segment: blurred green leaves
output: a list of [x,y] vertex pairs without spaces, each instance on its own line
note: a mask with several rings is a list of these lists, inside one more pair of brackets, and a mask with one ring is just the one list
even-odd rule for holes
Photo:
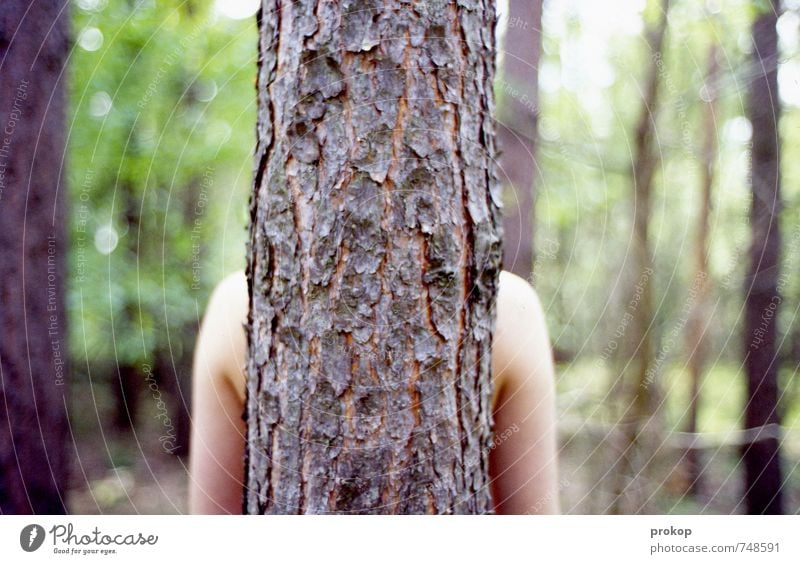
[[74,355],[89,362],[135,364],[152,357],[160,348],[187,353],[210,288],[225,272],[244,264],[243,218],[249,190],[255,117],[254,92],[256,33],[253,19],[236,21],[217,14],[210,2],[106,2],[102,0],[80,0],[73,8],[73,36],[77,38],[69,58],[70,108],[68,119],[68,174],[72,223],[69,300],[74,320],[71,341]]

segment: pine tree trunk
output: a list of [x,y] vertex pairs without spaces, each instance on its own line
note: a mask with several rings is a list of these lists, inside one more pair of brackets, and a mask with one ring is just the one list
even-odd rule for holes
[[526,279],[531,277],[534,266],[534,237],[535,175],[537,169],[535,154],[538,120],[538,74],[541,49],[541,34],[542,0],[510,0],[508,20],[502,45],[503,62],[500,71],[499,89],[504,93],[505,104],[499,118],[497,142],[500,153],[500,178],[509,184],[509,195],[505,199],[507,206],[503,219],[504,233],[504,268]]
[[750,265],[745,288],[745,337],[744,350],[748,389],[745,411],[745,428],[762,429],[751,443],[744,445],[743,456],[745,469],[747,510],[752,514],[782,514],[782,502],[779,439],[764,426],[779,426],[777,356],[777,318],[781,298],[779,290],[779,218],[781,209],[779,183],[779,151],[778,125],[780,114],[777,80],[778,49],[776,24],[780,7],[779,0],[773,0],[753,23],[753,74],[748,111],[752,126],[751,177],[752,184]]
[[483,513],[491,511],[487,472],[491,425],[490,351],[501,251],[493,127],[494,11],[491,0],[409,4],[401,1],[301,0],[289,3],[265,0],[259,17],[258,138],[248,271],[250,298],[245,512],[252,513]]
[[66,319],[63,290],[66,245],[63,206],[65,191],[62,176],[64,149],[64,65],[68,50],[67,30],[68,14],[64,1],[30,3],[23,0],[3,0],[0,16],[0,194],[0,398],[0,514],[64,513],[67,472],[67,432]]

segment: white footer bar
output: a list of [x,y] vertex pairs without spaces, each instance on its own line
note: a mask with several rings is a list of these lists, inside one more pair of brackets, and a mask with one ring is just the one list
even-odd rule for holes
[[240,564],[281,562],[368,564],[400,563],[423,564],[499,563],[549,563],[584,558],[599,562],[800,562],[800,516],[598,516],[454,517],[290,516],[268,517],[246,516],[0,516],[0,562],[79,562],[140,563],[160,562]]

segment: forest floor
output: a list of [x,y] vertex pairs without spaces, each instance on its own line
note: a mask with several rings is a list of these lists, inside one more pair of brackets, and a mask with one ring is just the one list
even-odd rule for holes
[[[68,501],[71,512],[77,514],[183,514],[187,512],[188,461],[172,455],[163,456],[142,454],[131,464],[109,467],[104,462],[105,452],[98,457],[82,454],[86,478],[76,463],[73,468],[74,482],[78,482],[69,493]],[[127,448],[134,452],[135,443],[127,447],[115,446],[116,451]]]
[[[70,493],[68,502],[73,514],[185,514],[187,510],[188,459],[168,454],[161,450],[156,434],[139,433],[135,440],[132,435],[107,437],[105,444],[101,437],[79,443],[80,463],[75,462],[72,469],[74,486]],[[724,514],[741,513],[745,510],[741,503],[741,467],[735,454],[722,452],[709,461],[704,478],[703,493],[695,499],[684,495],[686,483],[679,464],[673,464],[657,489],[647,512],[659,514]],[[562,435],[560,459],[561,480],[559,484],[562,512],[573,514],[593,514],[609,512],[611,504],[610,488],[598,470],[609,466],[599,463],[600,457],[586,455],[596,447],[589,436],[576,439]],[[800,512],[800,477],[796,471],[787,481],[786,511],[792,513]],[[796,460],[787,455],[787,471]]]
[[[144,405],[135,430],[115,431],[108,426],[110,406],[106,398],[92,396],[92,409],[81,410],[80,417],[71,421],[75,441],[71,473],[73,486],[67,496],[71,512],[77,514],[182,514],[187,512],[188,458],[172,455],[165,451],[158,439],[162,430],[152,412],[152,405]],[[559,495],[563,512],[571,514],[600,514],[614,511],[615,472],[609,472],[618,456],[618,442],[603,423],[596,396],[585,383],[589,380],[585,371],[577,369],[570,372],[559,371]],[[696,497],[686,496],[687,482],[682,454],[674,445],[667,433],[660,435],[648,469],[629,484],[630,497],[624,500],[628,507],[645,507],[641,512],[656,514],[725,514],[742,513],[743,471],[737,446],[722,444],[701,452],[701,463],[704,468],[701,492]],[[782,445],[785,479],[785,510],[789,513],[800,513],[800,444],[787,440]],[[730,414],[710,413],[705,426],[720,429],[736,424],[737,413],[732,408]],[[674,431],[668,408],[662,428]],[[603,379],[595,376],[595,383],[601,391]],[[792,429],[792,437],[798,437],[797,430]]]
[[73,391],[71,429],[74,438],[72,464],[70,470],[72,487],[68,494],[68,506],[73,514],[183,514],[187,511],[188,457],[180,457],[167,452],[159,439],[163,434],[163,426],[156,416],[155,403],[151,401],[140,402],[136,423],[133,429],[118,430],[111,424],[113,411],[110,398],[100,393],[101,387],[94,391],[87,386],[76,385]]

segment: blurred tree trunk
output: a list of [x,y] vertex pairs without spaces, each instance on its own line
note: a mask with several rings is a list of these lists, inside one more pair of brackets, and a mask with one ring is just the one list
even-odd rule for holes
[[779,0],[772,0],[770,7],[763,9],[753,24],[752,82],[750,88],[748,113],[752,128],[751,171],[752,199],[750,215],[752,238],[749,269],[745,287],[745,324],[744,361],[747,378],[747,403],[745,407],[745,428],[755,429],[753,440],[742,448],[746,477],[745,492],[748,514],[779,514],[783,512],[782,502],[779,436],[774,429],[779,429],[778,396],[778,365],[776,356],[777,320],[780,302],[779,275],[780,236],[779,232],[780,200],[780,148],[778,126],[780,114],[777,79],[778,46],[776,24],[780,7]]
[[[191,356],[187,351],[191,350],[190,343],[185,343],[173,351],[166,349],[158,349],[155,354],[155,373],[158,380],[163,386],[170,398],[169,406],[171,423],[174,427],[174,448],[169,452],[177,456],[187,455],[190,437],[190,426],[191,422],[189,408],[191,393],[190,382],[186,375],[191,374]],[[185,338],[182,331],[177,338]]]
[[[717,157],[717,135],[716,114],[717,86],[719,78],[719,45],[714,45],[709,49],[706,81],[701,96],[705,102],[702,125],[702,178],[700,207],[697,220],[697,231],[695,247],[695,264],[694,285],[697,289],[693,308],[687,323],[687,335],[688,365],[690,381],[690,396],[686,431],[693,434],[697,432],[698,411],[704,370],[707,356],[707,345],[705,335],[709,323],[710,291],[708,276],[708,255],[711,197],[714,180],[714,168]],[[700,451],[691,447],[686,454],[686,463],[688,491],[696,497],[702,489]]]
[[63,287],[67,244],[64,222],[65,187],[61,181],[64,153],[64,66],[68,50],[66,1],[38,2],[4,0],[0,18],[0,221],[0,382],[0,514],[44,513],[49,514],[66,513],[65,494],[67,483],[67,337]]
[[660,77],[663,67],[663,46],[668,20],[669,0],[662,0],[660,20],[645,32],[650,49],[650,65],[646,72],[642,108],[635,134],[635,150],[631,171],[633,187],[633,222],[631,267],[634,274],[631,278],[630,296],[640,293],[639,305],[630,312],[632,318],[628,329],[632,346],[629,357],[623,359],[623,367],[618,377],[622,379],[622,387],[627,390],[624,402],[625,410],[621,418],[622,452],[611,474],[614,482],[613,499],[610,509],[612,513],[648,512],[643,503],[650,497],[644,488],[646,461],[651,458],[641,451],[643,445],[641,439],[645,428],[650,424],[656,403],[658,383],[655,379],[655,371],[651,368],[652,352],[651,326],[653,321],[652,291],[653,263],[649,247],[649,225],[653,177],[659,160],[655,131],[659,95]]
[[112,421],[116,431],[121,432],[129,431],[136,426],[139,407],[139,396],[142,386],[140,373],[136,366],[124,363],[118,363],[112,373],[116,372],[117,379],[111,383],[111,388],[114,406]]
[[541,36],[542,0],[509,0],[509,13],[504,39],[501,46],[502,62],[497,89],[502,92],[503,103],[498,120],[497,142],[500,154],[499,162],[501,180],[508,182],[509,194],[504,200],[506,204],[503,221],[504,229],[504,268],[526,279],[530,279],[534,263],[533,227],[535,199],[535,174],[537,170],[535,155],[538,115],[538,73],[541,48]]
[[[116,371],[116,382],[112,381],[110,386],[114,400],[115,410],[113,421],[116,430],[122,432],[136,428],[140,406],[140,393],[143,387],[143,377],[138,368],[139,360],[129,357],[118,364]],[[115,183],[118,188],[124,220],[127,227],[128,235],[125,239],[128,253],[123,254],[124,258],[116,260],[130,260],[130,256],[141,260],[139,239],[136,234],[140,233],[140,207],[134,184],[126,179]],[[137,317],[142,305],[135,299],[129,297],[118,322],[126,330],[139,326],[141,322]],[[131,120],[127,132],[132,130],[135,123]]]
[[494,2],[408,4],[398,1],[301,0],[293,3],[265,2],[259,17],[258,139],[248,272],[250,299],[247,418],[248,422],[245,510],[249,513],[484,513],[491,511],[487,469],[491,429],[490,349],[501,254],[492,111]]

